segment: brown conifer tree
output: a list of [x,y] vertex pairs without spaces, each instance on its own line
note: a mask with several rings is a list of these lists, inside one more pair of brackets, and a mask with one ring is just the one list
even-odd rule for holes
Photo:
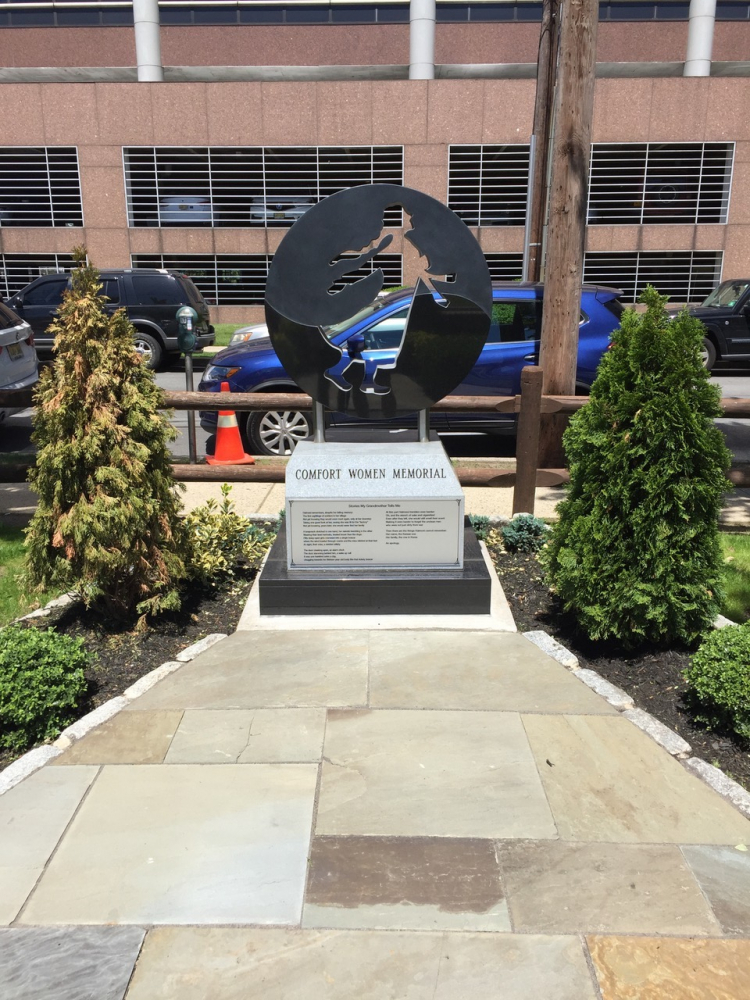
[[165,412],[159,410],[160,391],[151,372],[133,349],[133,330],[123,310],[107,315],[99,272],[87,263],[85,248],[75,248],[77,267],[51,329],[55,336],[55,361],[43,373],[36,391],[33,439],[37,446],[37,464],[29,480],[38,497],[38,506],[27,532],[27,573],[30,584],[46,588],[57,586],[79,591],[86,603],[102,602],[110,612],[125,615],[137,610],[141,615],[179,607],[178,586],[187,574],[188,539],[172,477],[168,443],[176,436]]

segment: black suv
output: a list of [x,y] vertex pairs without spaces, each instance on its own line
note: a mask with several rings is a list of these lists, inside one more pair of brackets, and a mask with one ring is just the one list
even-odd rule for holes
[[[183,305],[191,306],[197,313],[198,350],[214,343],[214,328],[210,323],[209,309],[198,289],[190,278],[175,271],[145,269],[101,270],[103,293],[109,300],[107,307],[110,312],[125,307],[128,318],[135,328],[135,346],[150,368],[157,368],[167,354],[179,353],[177,337],[178,331],[176,312]],[[46,332],[71,280],[69,273],[61,272],[39,277],[6,301],[7,305],[22,317],[33,329],[38,356],[42,359],[52,357],[53,337]]]
[[[688,307],[690,315],[700,320],[706,329],[706,335],[703,342],[703,362],[710,371],[717,360],[750,359],[750,279],[731,279],[724,282],[710,294],[699,307]],[[673,314],[676,310],[670,307],[668,311]]]

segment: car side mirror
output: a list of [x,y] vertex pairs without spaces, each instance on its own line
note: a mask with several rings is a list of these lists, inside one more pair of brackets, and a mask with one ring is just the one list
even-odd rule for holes
[[365,344],[364,336],[361,334],[356,334],[347,339],[347,348],[350,355],[355,356],[359,355],[364,350]]
[[6,303],[8,307],[19,313],[23,311],[23,298],[14,296],[9,299]]

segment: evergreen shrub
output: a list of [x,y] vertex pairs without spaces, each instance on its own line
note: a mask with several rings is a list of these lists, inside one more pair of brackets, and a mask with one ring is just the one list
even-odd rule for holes
[[257,568],[276,534],[276,525],[270,522],[266,525],[258,525],[236,513],[233,502],[230,498],[231,488],[230,484],[222,484],[222,501],[220,505],[212,498],[188,514],[185,520],[191,539],[191,576],[201,583],[209,585],[220,582],[222,578],[232,578],[239,563]]
[[690,687],[689,694],[696,708],[696,717],[713,727],[727,727],[750,741],[750,624],[728,626],[715,630],[702,644],[692,659],[685,675]]
[[77,708],[86,690],[84,671],[90,660],[81,640],[56,633],[53,629],[42,630],[11,625],[0,632],[0,748],[13,751],[23,751],[36,743],[55,738],[63,728],[75,719]]
[[518,552],[528,553],[539,552],[547,542],[549,535],[549,527],[544,521],[530,514],[518,513],[511,520],[501,528],[501,535],[506,551],[513,553]]
[[168,444],[176,435],[165,412],[159,410],[160,392],[153,375],[133,348],[133,330],[123,310],[107,315],[98,271],[86,263],[85,248],[75,248],[77,267],[51,329],[55,336],[55,360],[43,371],[36,390],[33,440],[37,446],[37,462],[29,480],[38,497],[38,506],[27,532],[27,576],[33,587],[77,590],[87,604],[100,599],[111,613],[126,615],[136,609],[140,615],[179,608],[178,584],[186,577],[187,536],[173,482]]
[[710,627],[721,606],[721,558],[717,523],[723,494],[730,487],[725,474],[731,458],[713,418],[720,416],[720,389],[712,384],[699,356],[704,334],[702,325],[684,310],[672,321],[664,308],[665,300],[650,286],[640,299],[648,305],[644,315],[626,309],[611,348],[602,359],[587,405],[574,415],[563,439],[572,478],[567,498],[558,506],[559,519],[543,556],[549,583],[591,639],[615,639],[630,647],[646,642],[664,645],[677,642],[692,644]]

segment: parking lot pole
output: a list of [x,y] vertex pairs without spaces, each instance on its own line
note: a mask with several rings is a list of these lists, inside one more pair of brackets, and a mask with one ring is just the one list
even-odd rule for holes
[[[599,13],[598,0],[565,0],[560,7],[560,48],[558,60],[546,249],[544,303],[541,328],[539,363],[544,373],[544,393],[550,395],[575,395],[587,212],[596,58],[596,41]],[[560,468],[566,461],[561,439],[567,422],[565,415],[553,413],[541,415],[539,464],[544,468]]]
[[[188,441],[189,449],[189,464],[197,464],[196,426],[195,410],[187,410]],[[185,360],[186,388],[189,392],[194,392],[193,364],[192,353],[185,353]]]
[[[178,346],[185,359],[186,388],[188,392],[194,392],[193,367],[192,353],[197,346],[196,325],[198,318],[197,312],[189,306],[183,306],[176,312],[176,318],[178,325]],[[195,411],[189,410],[187,417],[189,453],[189,464],[196,464],[197,459]]]

